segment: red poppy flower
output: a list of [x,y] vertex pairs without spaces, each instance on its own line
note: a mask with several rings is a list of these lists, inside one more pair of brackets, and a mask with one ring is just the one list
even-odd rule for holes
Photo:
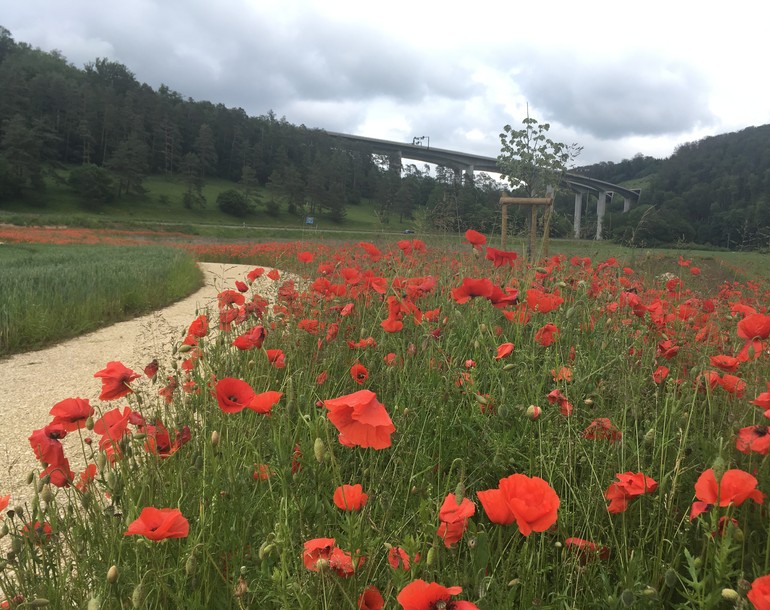
[[514,251],[508,252],[496,249],[488,246],[486,249],[486,253],[485,258],[493,262],[494,267],[500,267],[506,265],[513,266],[514,262],[518,258],[518,253]]
[[143,372],[149,379],[153,379],[157,373],[159,368],[159,364],[157,359],[153,359],[149,364],[144,367]]
[[128,433],[128,429],[129,419],[133,412],[129,407],[124,407],[122,411],[118,408],[113,409],[105,413],[94,423],[94,432],[101,435],[99,446],[103,450],[107,447],[114,447],[121,438]]
[[652,493],[657,489],[658,485],[656,481],[640,472],[640,473],[627,472],[615,475],[619,482],[611,484],[605,492],[605,496],[610,502],[608,509],[609,512],[615,514],[623,512],[627,509],[630,501],[646,493]]
[[280,400],[283,395],[283,393],[276,391],[268,391],[257,394],[254,394],[246,405],[247,408],[261,414],[266,414],[270,413],[273,406]]
[[575,537],[570,537],[565,540],[565,547],[575,553],[578,557],[581,564],[585,564],[592,559],[598,558],[603,560],[608,558],[610,554],[609,548],[605,546],[600,546],[590,541]]
[[727,373],[726,372],[718,382],[723,389],[729,393],[737,397],[743,397],[746,386],[746,382],[740,378],[734,375]]
[[564,381],[568,383],[573,380],[573,372],[571,368],[563,366],[558,369],[558,372],[555,368],[550,370],[554,382]]
[[164,508],[146,507],[141,512],[138,518],[130,524],[124,535],[140,535],[154,541],[158,541],[173,538],[187,538],[189,531],[189,523],[179,510],[174,508]]
[[610,422],[609,418],[597,418],[585,429],[582,435],[585,438],[591,440],[606,440],[613,444],[622,438],[622,432]]
[[242,306],[245,302],[245,296],[237,291],[228,289],[220,292],[217,296],[218,308],[221,309],[227,308],[231,306]]
[[400,547],[391,547],[388,552],[388,561],[393,569],[397,569],[401,568],[405,571],[409,570],[411,565],[408,553]]
[[50,541],[53,534],[52,527],[46,522],[41,522],[36,520],[34,523],[28,523],[24,525],[21,532],[22,536],[37,546],[39,546]]
[[126,367],[121,363],[116,361],[107,362],[106,368],[101,370],[93,375],[97,378],[102,378],[102,390],[99,399],[104,401],[115,400],[133,392],[128,383],[141,376],[139,374]]
[[257,278],[261,277],[265,270],[265,269],[261,267],[257,267],[247,273],[247,279],[251,282],[255,281]]
[[558,404],[560,408],[560,413],[565,416],[570,416],[573,411],[573,406],[562,392],[558,389],[554,389],[546,396],[550,404]]
[[533,531],[544,532],[556,522],[560,499],[552,487],[544,480],[538,477],[530,477],[520,474],[515,474],[500,480],[498,488],[476,492],[490,521],[497,524],[506,525],[516,522],[522,535],[527,536]]
[[0,496],[0,511],[3,511],[8,507],[10,499],[10,494],[5,496]]
[[730,373],[736,372],[741,362],[735,357],[722,354],[710,357],[710,365]]
[[255,393],[251,386],[247,382],[231,377],[226,377],[218,381],[215,387],[215,395],[220,409],[226,413],[236,413],[241,411],[248,406]]
[[656,352],[656,357],[662,357],[666,359],[671,359],[677,355],[679,350],[680,350],[680,346],[676,345],[672,340],[666,340],[661,342],[657,345]]
[[496,360],[499,360],[513,353],[515,347],[513,343],[508,342],[500,345],[497,349],[497,353],[495,357]]
[[742,453],[747,454],[754,452],[763,455],[767,455],[770,448],[770,435],[767,426],[759,426],[758,425],[745,427],[739,430],[736,440],[736,449]]
[[198,338],[205,337],[208,332],[208,318],[204,315],[200,315],[191,323],[188,329],[188,335],[194,337]]
[[478,297],[484,297],[489,298],[493,293],[495,286],[488,278],[463,278],[461,286],[450,291],[451,297],[459,304],[467,303],[471,298]]
[[484,245],[487,240],[486,236],[472,229],[468,229],[465,233],[465,237],[468,243],[475,247]]
[[554,324],[548,323],[536,331],[534,339],[544,347],[548,347],[556,340],[555,335],[560,334],[560,329],[556,326]]
[[765,315],[757,313],[748,315],[738,322],[737,329],[737,333],[739,337],[749,340],[758,339],[767,339],[770,335],[770,315]]
[[359,384],[363,384],[368,378],[368,370],[364,366],[359,363],[357,363],[352,366],[350,370],[350,374],[354,381]]
[[394,432],[395,428],[384,406],[377,399],[376,394],[368,390],[361,390],[354,393],[336,398],[324,400],[324,405],[329,411],[329,419],[339,431],[339,439],[342,444],[350,447],[354,446],[369,447],[376,449],[384,449],[391,445],[390,435]]
[[272,269],[267,273],[267,277],[272,280],[276,281],[280,278],[280,274],[278,270],[276,269]]
[[333,496],[333,500],[336,507],[342,510],[351,512],[361,510],[365,505],[368,499],[368,494],[363,493],[361,484],[343,485],[336,488]]
[[477,606],[471,602],[455,600],[450,598],[462,592],[462,586],[445,587],[435,582],[427,582],[421,579],[417,579],[405,586],[398,595],[397,599],[403,610],[434,610],[441,608],[448,610],[478,610]]
[[266,353],[268,360],[273,366],[273,367],[278,369],[285,368],[285,357],[284,352],[280,349],[267,349]]
[[695,494],[699,501],[693,503],[690,516],[691,520],[716,505],[723,507],[731,505],[739,506],[749,499],[760,504],[764,502],[765,497],[763,493],[756,489],[757,479],[750,474],[738,469],[726,470],[718,483],[713,469],[708,469],[701,474],[695,485]]
[[355,565],[351,554],[337,547],[334,547],[331,552],[329,559],[329,566],[339,577],[350,577],[364,562],[364,557],[359,557],[355,563]]
[[55,404],[48,413],[53,416],[52,424],[58,424],[62,426],[64,430],[68,432],[83,428],[88,418],[93,415],[94,410],[87,399],[77,398],[69,398]]
[[439,517],[440,525],[436,534],[442,538],[446,547],[449,548],[460,540],[466,528],[468,519],[475,513],[475,505],[467,498],[463,498],[459,504],[454,493],[449,493],[445,499],[439,512]]
[[323,565],[320,561],[328,562],[336,542],[334,538],[315,538],[304,543],[303,562],[306,568],[311,571],[319,571],[319,568]]
[[310,252],[299,252],[297,255],[297,259],[301,262],[305,263],[309,263],[313,261],[314,257],[314,255]]
[[267,334],[265,328],[261,325],[257,325],[237,337],[231,344],[240,350],[248,350],[261,348]]
[[271,477],[273,473],[269,465],[270,464],[261,463],[259,464],[254,464],[252,471],[252,479],[255,481],[262,481],[267,480]]
[[247,284],[245,282],[238,280],[237,279],[234,283],[237,290],[241,293],[246,293],[249,289]]
[[655,370],[652,375],[653,381],[657,384],[663,383],[667,377],[669,373],[669,368],[663,365],[659,365]]
[[756,610],[770,610],[770,575],[766,575],[755,579],[751,584],[751,587],[746,596]]
[[770,382],[767,383],[767,391],[759,394],[756,399],[749,402],[761,408],[766,411],[765,416],[770,417],[767,412],[770,408]]
[[564,299],[557,294],[547,293],[538,289],[529,289],[527,292],[526,300],[529,310],[536,311],[542,313],[547,313],[556,309],[564,302]]
[[357,610],[382,610],[384,607],[384,600],[378,589],[375,586],[371,585],[364,590],[364,591],[358,599]]

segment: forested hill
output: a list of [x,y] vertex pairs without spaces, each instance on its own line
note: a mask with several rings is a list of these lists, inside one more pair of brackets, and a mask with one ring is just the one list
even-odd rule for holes
[[583,172],[599,179],[642,187],[641,206],[631,214],[612,216],[612,235],[627,240],[645,240],[649,243],[683,240],[732,248],[748,248],[767,247],[770,243],[770,124],[706,138],[679,146],[671,157],[661,160],[640,155],[618,163],[602,163],[581,168]]
[[[100,58],[78,69],[58,52],[46,52],[16,40],[0,25],[0,209],[9,204],[17,209],[45,205],[47,184],[65,184],[85,209],[96,210],[127,197],[149,197],[142,184],[150,174],[181,184],[181,205],[189,209],[206,205],[203,184],[214,179],[236,183],[242,201],[230,201],[232,213],[277,215],[288,220],[308,214],[343,223],[347,208],[365,199],[374,202],[378,222],[387,223],[392,215],[406,221],[418,212],[428,229],[499,231],[499,183],[477,172],[475,182],[458,182],[452,169],[405,166],[401,172],[365,148],[343,148],[321,130],[294,125],[270,111],[258,117],[248,116],[243,109],[188,98],[162,84],[157,90],[138,81],[126,65]],[[602,163],[578,169],[602,180],[642,189],[641,202],[630,213],[622,214],[622,200],[611,203],[604,227],[604,236],[640,246],[670,243],[698,243],[733,248],[770,248],[770,128],[769,124],[681,145],[668,160],[639,155],[619,163]],[[555,237],[572,234],[573,196],[569,193],[559,195],[550,227]],[[521,212],[508,221],[512,230],[524,230],[527,215]],[[589,204],[583,223],[585,235],[591,237],[592,208]]]

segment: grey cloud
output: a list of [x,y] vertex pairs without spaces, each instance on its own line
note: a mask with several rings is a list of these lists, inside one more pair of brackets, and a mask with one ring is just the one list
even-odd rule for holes
[[699,125],[710,124],[714,119],[708,108],[706,81],[696,72],[687,66],[669,63],[660,57],[633,57],[626,61],[592,59],[590,65],[586,63],[570,64],[566,62],[539,61],[536,68],[522,73],[517,80],[525,97],[544,114],[543,120],[558,122],[602,139],[618,138],[636,135],[647,136],[688,132]]

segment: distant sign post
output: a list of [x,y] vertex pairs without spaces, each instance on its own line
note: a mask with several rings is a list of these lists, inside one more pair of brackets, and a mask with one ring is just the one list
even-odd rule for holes
[[[528,255],[531,261],[534,261],[537,226],[537,212],[539,207],[547,207],[553,205],[553,197],[537,198],[513,197],[501,195],[499,202],[502,208],[501,233],[501,248],[505,249],[507,234],[507,222],[508,220],[507,209],[509,205],[522,205],[529,206],[530,210],[530,217]],[[546,244],[548,243],[549,223],[546,222],[544,228],[544,239]],[[547,244],[546,246],[546,255],[547,253]]]
[[314,217],[312,216],[306,216],[305,219],[305,224],[308,225],[314,225]]

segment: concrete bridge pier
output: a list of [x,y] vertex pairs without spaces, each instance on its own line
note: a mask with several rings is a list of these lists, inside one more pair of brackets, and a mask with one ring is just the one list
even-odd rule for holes
[[626,213],[630,211],[631,203],[631,199],[628,197],[624,197],[624,200],[623,213]]
[[582,204],[583,192],[578,190],[575,194],[574,215],[574,219],[573,223],[574,229],[574,235],[575,239],[580,239],[581,226],[582,208]]
[[606,205],[607,191],[599,191],[597,205],[597,218],[596,233],[595,240],[602,240],[602,230],[603,218],[605,214],[606,210]]
[[389,169],[397,172],[400,177],[403,165],[402,162],[402,155],[401,151],[397,151],[390,154],[388,158],[389,165]]

